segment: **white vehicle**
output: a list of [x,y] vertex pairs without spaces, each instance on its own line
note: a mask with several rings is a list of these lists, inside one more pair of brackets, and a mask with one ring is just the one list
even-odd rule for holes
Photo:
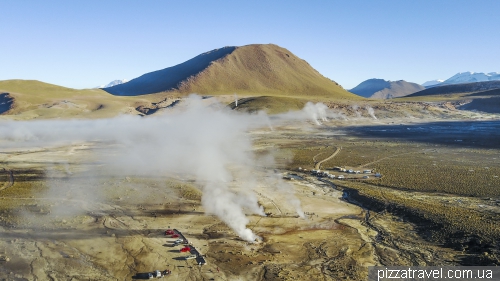
[[159,278],[163,277],[162,273],[158,270],[155,271],[150,273],[148,273],[148,275],[149,279],[158,278]]
[[340,175],[336,178],[340,179],[344,179],[344,175]]
[[185,257],[186,260],[191,259],[195,259],[197,256],[193,254],[194,255],[189,255]]
[[[167,269],[162,271],[156,270],[152,272],[147,273],[147,275],[148,279],[159,278],[161,278],[171,274],[171,271]],[[138,278],[141,279],[145,279],[143,278]]]

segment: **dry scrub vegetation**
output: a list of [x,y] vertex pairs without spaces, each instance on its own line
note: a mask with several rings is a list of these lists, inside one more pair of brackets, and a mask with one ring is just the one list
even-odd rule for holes
[[293,161],[291,166],[296,167],[303,167],[312,169],[316,163],[326,158],[332,154],[335,150],[335,146],[313,146],[309,147],[303,147],[292,149],[293,155]]
[[[453,197],[448,198],[444,197],[412,192],[396,190],[353,181],[344,181],[338,186],[350,188],[357,190],[361,196],[356,198],[358,200],[363,197],[370,198],[371,202],[366,204],[379,205],[375,208],[380,208],[394,212],[407,217],[413,217],[413,221],[422,221],[422,232],[429,236],[431,240],[449,244],[449,246],[462,247],[460,250],[467,250],[471,242],[471,237],[479,237],[473,239],[473,246],[481,246],[487,249],[494,248],[500,237],[500,217],[498,213],[483,210],[473,207],[478,203],[474,200],[469,201],[465,198],[457,199]],[[500,260],[500,256],[493,256],[493,260]],[[498,250],[492,250],[493,254],[498,255]],[[475,251],[480,250],[479,249],[469,249]],[[486,251],[486,255],[492,254]]]
[[[496,150],[490,150],[450,148],[432,145],[379,141],[356,141],[352,142],[338,142],[344,148],[336,157],[322,164],[326,169],[338,166],[358,167],[360,170],[364,167],[372,168],[383,175],[381,179],[371,182],[376,185],[406,190],[410,190],[430,192],[440,192],[467,196],[496,197],[500,196],[500,158]],[[320,147],[311,147],[311,153],[305,153],[297,149],[298,155],[294,157],[294,162],[302,163],[307,162],[307,157],[313,155],[313,151],[322,151]]]
[[285,148],[295,153],[290,168],[313,166],[313,157],[317,155],[318,161],[324,159],[334,150],[335,146],[342,146],[340,153],[323,164],[324,170],[338,166],[354,167],[362,170],[365,166],[383,175],[380,179],[372,177],[368,180],[332,180],[334,184],[351,192],[354,199],[361,203],[371,210],[384,213],[388,211],[416,223],[420,228],[422,235],[432,241],[460,250],[476,254],[474,264],[490,264],[500,262],[500,251],[497,244],[500,239],[500,157],[499,149],[481,149],[406,141],[364,139],[347,137],[337,137],[330,142],[324,140],[312,141],[306,146]]
[[470,196],[479,196],[483,197],[488,196],[496,197],[500,196],[500,178],[496,175],[500,175],[500,167],[486,167],[482,162],[477,165],[440,162],[436,165],[430,164],[428,159],[423,155],[414,154],[408,157],[398,159],[392,158],[388,161],[378,163],[374,166],[385,176],[376,183],[383,186],[430,192],[440,192]]

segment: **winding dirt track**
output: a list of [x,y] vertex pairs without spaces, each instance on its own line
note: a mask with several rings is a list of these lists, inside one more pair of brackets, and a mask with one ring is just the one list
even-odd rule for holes
[[336,150],[328,157],[316,163],[315,168],[317,170],[319,170],[321,166],[321,164],[333,158],[339,153],[342,148],[343,147],[336,147]]
[[260,196],[270,201],[275,207],[281,216],[282,212],[281,210],[274,201],[268,197],[263,195],[259,193]]

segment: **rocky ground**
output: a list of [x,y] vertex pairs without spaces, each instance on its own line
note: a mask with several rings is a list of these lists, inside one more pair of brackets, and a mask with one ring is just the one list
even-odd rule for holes
[[[133,280],[140,273],[168,269],[172,271],[171,280],[365,280],[368,265],[431,265],[458,264],[463,253],[426,240],[416,231],[416,225],[388,212],[373,212],[343,199],[343,191],[335,186],[335,181],[324,181],[305,173],[300,174],[304,179],[290,181],[294,194],[301,203],[306,218],[298,217],[286,193],[272,186],[260,185],[255,188],[259,203],[269,216],[250,215],[248,227],[263,239],[257,243],[245,242],[215,216],[206,215],[200,201],[200,193],[192,179],[171,175],[150,179],[121,176],[90,179],[85,172],[90,149],[105,151],[108,144],[80,143],[59,147],[5,148],[0,155],[0,162],[3,168],[0,196],[0,280]],[[318,135],[323,139],[332,133],[324,130],[307,129],[291,124],[283,127],[253,132],[256,151],[273,146],[276,150],[295,139],[315,142]],[[208,261],[202,266],[196,264],[195,260],[184,260],[179,246],[172,246],[173,239],[165,236],[164,231],[169,228],[179,229]],[[298,171],[288,169],[290,159],[277,153],[277,169],[272,173],[279,174]],[[347,123],[392,124],[395,119],[365,119]],[[253,171],[255,178],[264,178],[270,176],[265,166]],[[342,124],[335,122],[327,125],[338,129]],[[327,153],[317,158],[327,158],[332,153]],[[67,178],[79,178],[79,181],[67,181]],[[240,184],[235,181],[233,188],[238,189]],[[413,118],[408,117],[405,122],[414,122]],[[46,171],[57,170],[55,174]]]

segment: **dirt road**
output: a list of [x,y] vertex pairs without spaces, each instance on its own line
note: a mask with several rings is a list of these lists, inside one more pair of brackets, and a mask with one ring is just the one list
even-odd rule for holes
[[342,148],[343,147],[336,147],[336,150],[328,157],[316,163],[315,168],[317,170],[319,170],[321,168],[321,164],[333,158],[339,153]]

